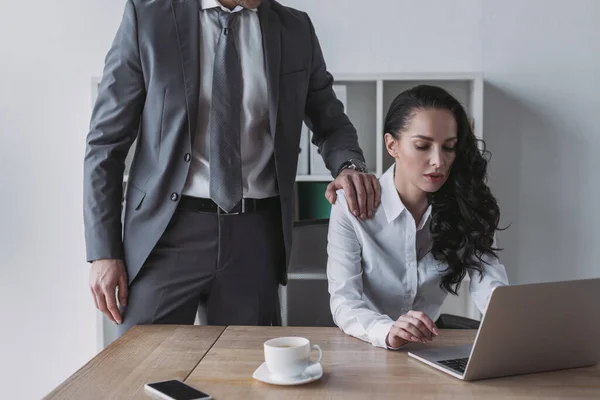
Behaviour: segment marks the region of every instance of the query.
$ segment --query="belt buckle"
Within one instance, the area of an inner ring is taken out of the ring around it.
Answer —
[[[241,211],[237,212],[228,212],[222,209],[221,207],[217,206],[217,214],[220,215],[238,215],[244,213],[245,213],[245,200],[243,197],[241,200]]]

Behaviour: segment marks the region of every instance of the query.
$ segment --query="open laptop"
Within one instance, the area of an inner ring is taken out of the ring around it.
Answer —
[[[408,355],[455,377],[466,381],[595,365],[600,361],[600,279],[583,280],[498,287],[493,291],[474,343],[469,345],[431,348],[409,351]]]

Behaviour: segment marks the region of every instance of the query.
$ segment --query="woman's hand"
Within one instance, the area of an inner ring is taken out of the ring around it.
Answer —
[[[411,342],[416,342],[427,343],[431,342],[433,338],[439,334],[439,333],[433,321],[423,312],[410,310],[408,313],[400,316],[389,331],[386,341],[389,347],[396,348],[400,347],[405,344]]]

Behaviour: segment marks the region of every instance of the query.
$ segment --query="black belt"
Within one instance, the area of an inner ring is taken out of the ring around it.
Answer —
[[[280,202],[279,196],[262,199],[243,198],[232,210],[228,212],[218,207],[214,201],[210,199],[187,196],[183,195],[180,200],[179,207],[192,211],[232,215],[254,212],[278,206]]]

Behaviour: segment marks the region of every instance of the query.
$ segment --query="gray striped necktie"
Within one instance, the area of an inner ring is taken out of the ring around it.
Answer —
[[[210,197],[219,207],[228,212],[232,210],[242,199],[242,183],[240,137],[241,102],[242,92],[241,64],[234,40],[234,31],[236,18],[241,12],[230,13],[219,9],[219,18],[222,29],[215,50],[212,96],[212,101],[209,120],[210,150],[209,160],[210,166]]]

